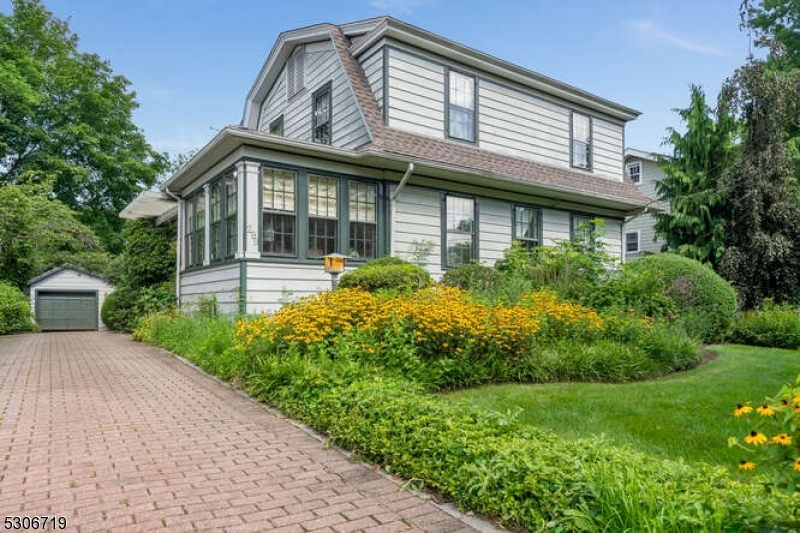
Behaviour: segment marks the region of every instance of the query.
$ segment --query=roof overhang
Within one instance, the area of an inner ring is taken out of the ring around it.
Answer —
[[[177,202],[173,199],[163,192],[147,190],[142,192],[120,212],[120,217],[124,219],[154,219],[161,221],[168,219],[177,212]]]
[[[648,152],[632,148],[626,148],[624,154],[625,158],[634,158],[648,161],[653,162],[657,162],[659,157],[665,158],[669,157],[662,154],[658,154],[654,152]]]
[[[385,179],[392,181],[400,179],[410,163],[414,163],[415,168],[411,183],[427,180],[428,185],[436,180],[470,186],[482,187],[550,199],[556,201],[597,207],[624,214],[644,208],[647,204],[626,198],[622,198],[566,188],[449,165],[424,159],[389,153],[379,150],[351,150],[300,140],[277,136],[238,127],[226,127],[162,185],[161,190],[180,195],[184,190],[217,166],[219,162],[243,147],[261,149],[275,153],[312,158],[323,161],[354,165],[369,169],[374,176],[377,171]]]
[[[371,33],[351,49],[352,56],[357,57],[383,38],[392,38],[457,62],[517,83],[535,90],[602,113],[608,116],[626,122],[634,119],[642,113],[575,87],[453,41],[390,17],[384,17]]]

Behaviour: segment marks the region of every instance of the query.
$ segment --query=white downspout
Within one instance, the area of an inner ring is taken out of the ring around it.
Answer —
[[[414,164],[410,162],[406,171],[397,188],[394,192],[392,196],[392,201],[396,200],[399,194],[405,186],[410,178],[414,170]]]

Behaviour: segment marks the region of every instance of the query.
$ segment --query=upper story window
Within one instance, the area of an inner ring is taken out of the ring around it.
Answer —
[[[525,249],[529,251],[541,244],[541,211],[535,208],[524,206],[514,206],[514,223],[513,240],[520,242]]]
[[[452,138],[475,142],[476,118],[475,78],[455,71],[450,70],[448,75],[447,110],[448,123],[447,128],[448,136]]]
[[[573,167],[591,170],[592,162],[592,135],[591,120],[589,116],[577,112],[573,112],[571,129],[572,133],[571,152],[571,163]]]
[[[312,99],[312,137],[313,141],[323,144],[331,144],[332,101],[331,94],[331,84],[327,85],[315,92]]]
[[[475,218],[475,200],[470,198],[447,195],[445,202],[445,211],[444,216],[446,223],[443,241],[446,249],[445,256],[445,268],[454,267],[469,264],[472,260],[477,258],[475,252],[475,233],[476,229]]]
[[[287,61],[286,73],[287,71],[287,95],[290,99],[304,88],[304,71],[305,49],[305,45],[297,45]]]
[[[296,256],[296,230],[297,226],[296,203],[296,176],[294,172],[269,168],[265,168],[262,173],[262,253],[269,255]]]
[[[633,183],[637,185],[641,183],[641,162],[634,162],[626,164],[626,170],[628,175]]]
[[[282,114],[280,116],[269,124],[269,133],[274,135],[283,136],[284,132],[284,126],[283,122],[284,118]]]

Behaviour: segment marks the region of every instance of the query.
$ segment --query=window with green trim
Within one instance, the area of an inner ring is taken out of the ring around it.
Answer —
[[[327,85],[314,93],[312,100],[312,138],[314,142],[325,144],[331,144],[332,128],[332,113],[331,84]]]
[[[281,115],[276,119],[270,123],[269,128],[269,133],[274,135],[283,136],[284,126],[283,122],[285,116]]]
[[[296,230],[297,226],[296,203],[296,173],[289,171],[270,168],[265,168],[262,173],[262,185],[263,189],[262,204],[263,209],[262,220],[262,253],[266,255],[291,256],[296,256]]]
[[[226,236],[225,257],[230,258],[234,257],[237,250],[238,236],[237,204],[238,200],[237,194],[238,186],[235,176],[229,175],[225,181],[225,234]]]
[[[308,242],[307,257],[312,258],[321,257],[337,251],[338,217],[338,180],[334,178],[311,175],[308,178]]]
[[[513,240],[520,242],[525,249],[529,251],[541,245],[541,211],[536,208],[518,205],[514,207],[514,221]]]
[[[445,218],[446,222],[445,235],[446,250],[445,257],[445,267],[454,267],[469,264],[472,260],[477,259],[475,252],[475,200],[471,198],[447,195],[445,202]]]
[[[351,180],[347,183],[349,187],[349,204],[348,208],[349,224],[349,254],[356,259],[363,259],[367,260],[376,258],[377,238],[377,188],[375,184]]]
[[[210,210],[209,217],[210,227],[210,261],[216,261],[221,260],[223,255],[222,214],[222,210],[223,206],[222,201],[222,181],[219,181],[210,186]]]
[[[571,219],[571,239],[572,243],[578,246],[587,246],[593,244],[594,232],[595,226],[591,216],[576,214],[572,214]]]
[[[186,238],[185,243],[186,257],[186,267],[202,266],[204,260],[205,246],[205,200],[204,193],[202,190],[188,198],[185,203],[186,209]]]
[[[476,118],[475,78],[455,71],[450,70],[448,77],[447,105],[448,115],[448,137],[475,142]]]

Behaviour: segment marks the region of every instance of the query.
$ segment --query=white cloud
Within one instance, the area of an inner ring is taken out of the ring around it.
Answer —
[[[680,49],[704,55],[715,56],[725,56],[726,54],[724,50],[716,46],[695,42],[670,32],[659,26],[651,20],[647,19],[623,21],[623,26],[631,30],[637,38],[653,41],[658,41]]]
[[[370,3],[373,7],[388,12],[392,12],[407,15],[411,14],[419,6],[425,3],[427,0],[371,0]]]

